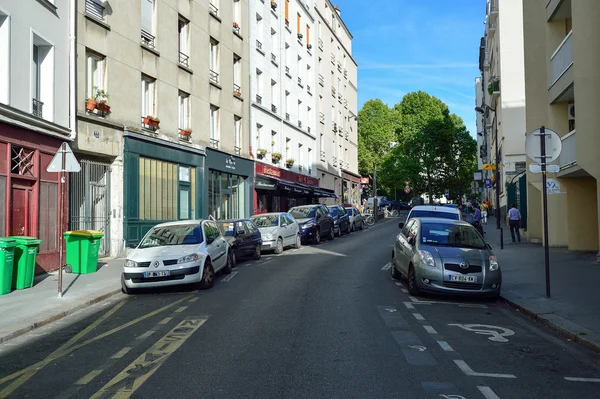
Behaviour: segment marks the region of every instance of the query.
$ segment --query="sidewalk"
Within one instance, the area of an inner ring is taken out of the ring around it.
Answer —
[[[76,311],[121,292],[120,276],[122,271],[123,259],[101,259],[98,264],[98,269],[96,273],[84,275],[63,273],[63,298],[58,298],[58,272],[40,275],[35,277],[34,286],[23,290],[15,290],[8,294],[0,296],[0,307],[2,314],[0,321],[0,343],[4,342],[47,324],[60,319]]]
[[[500,231],[496,229],[496,222],[494,217],[488,219],[488,225],[484,226],[486,241],[490,243],[502,269],[503,279],[502,298],[511,305],[570,339],[578,342],[600,353],[600,301],[597,300],[598,284],[600,277],[600,264],[596,263],[596,253],[570,252],[564,248],[549,248],[551,298],[546,297],[544,249],[541,244],[528,244],[522,236],[522,242],[512,243],[509,229],[503,223],[504,249],[500,249]]]

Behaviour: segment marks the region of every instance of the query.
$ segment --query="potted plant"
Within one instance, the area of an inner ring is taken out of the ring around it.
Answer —
[[[157,128],[160,122],[160,119],[156,117],[149,115],[145,117],[144,118],[144,124],[150,126],[154,128]]]
[[[297,39],[302,39],[303,38],[303,34],[302,33],[298,33],[297,37],[299,38]]]
[[[272,155],[272,162],[274,163],[278,163],[281,159],[281,154],[276,152],[273,152]]]
[[[257,154],[259,159],[263,159],[267,152],[267,150],[265,149],[260,148],[258,149],[257,150]]]
[[[190,137],[192,133],[192,129],[188,128],[186,129],[179,129],[179,134],[182,136],[186,137]]]
[[[273,148],[275,145],[275,141],[272,141],[271,144]]]
[[[87,98],[86,109],[89,111],[93,111],[95,108],[96,110],[97,103],[95,99],[96,98]]]
[[[286,160],[286,167],[291,168],[293,165],[295,161],[293,158],[290,158]]]
[[[239,24],[238,23],[234,21],[233,24],[233,28],[237,29],[239,28]]]
[[[498,80],[493,80],[488,86],[488,91],[489,95],[492,95],[493,92],[500,91],[500,81]]]

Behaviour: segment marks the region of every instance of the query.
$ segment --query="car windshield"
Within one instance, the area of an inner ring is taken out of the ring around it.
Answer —
[[[265,227],[271,227],[278,226],[279,215],[264,215],[260,216],[256,216],[251,218],[251,220],[256,226],[260,228]]]
[[[234,224],[231,222],[218,222],[217,224],[222,235],[227,236],[234,236]]]
[[[145,248],[161,246],[186,245],[191,245],[203,243],[203,237],[200,225],[196,224],[180,224],[178,225],[155,226],[144,236],[138,248]]]
[[[347,215],[352,216],[353,213],[353,209],[351,208],[346,208],[346,211]]]
[[[459,220],[459,216],[458,213],[448,212],[442,212],[426,210],[413,210],[410,215],[410,218],[420,218],[431,217],[442,218],[446,219]]]
[[[331,215],[335,217],[338,216],[338,209],[335,207],[331,207],[333,208],[329,208],[329,211]]]
[[[421,224],[421,243],[434,246],[448,246],[465,248],[486,249],[486,244],[475,228],[469,225],[457,225],[449,223],[443,223],[427,222]]]
[[[293,208],[288,211],[288,213],[296,219],[313,218],[315,217],[316,209],[317,208],[311,207],[296,207],[298,208]]]

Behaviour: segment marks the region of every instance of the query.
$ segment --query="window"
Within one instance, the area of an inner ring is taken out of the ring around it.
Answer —
[[[54,47],[34,33],[32,47],[31,87],[32,109],[32,114],[38,117],[53,121],[54,77]]]
[[[178,107],[179,113],[178,124],[180,130],[189,129],[190,127],[190,123],[189,118],[190,114],[189,105],[189,94],[184,92],[180,91],[178,97]]]
[[[271,133],[271,141],[272,151],[275,151],[280,148],[279,139],[279,138],[276,131],[272,130]]]
[[[210,41],[210,81],[213,83],[218,84],[219,80],[219,43],[215,39],[211,38]]]
[[[154,40],[155,42],[154,29],[154,0],[141,0],[141,39],[142,43],[148,46],[153,48],[155,45]]]
[[[219,108],[211,104],[210,109],[210,136],[211,144],[214,144],[218,145],[220,133],[219,128]]]
[[[240,34],[240,28],[242,20],[241,13],[241,0],[234,0],[233,3],[233,13],[234,31],[239,34]],[[237,29],[236,27],[237,24]]]
[[[189,21],[180,15],[178,21],[179,46],[179,63],[189,68],[188,38],[189,36]]]
[[[0,10],[0,103],[8,104],[9,103],[10,59],[10,18],[6,15],[4,15]]]
[[[209,0],[209,11],[212,15],[217,16],[219,15],[219,0]]]
[[[144,75],[142,77],[142,116],[155,116],[156,111],[155,106],[155,79]]]
[[[234,150],[235,148],[236,155],[240,155],[241,147],[242,122],[242,118],[236,115],[234,115]]]
[[[256,135],[257,145],[258,149],[263,149],[267,147],[263,147],[264,142],[263,144],[264,139],[262,133],[262,125],[258,124],[256,126],[257,137]]]
[[[290,97],[290,92],[286,91],[285,94],[285,102],[286,120],[290,121],[289,120],[289,114],[291,110]]]
[[[263,22],[262,24],[263,19],[262,16],[257,13],[256,16],[256,25],[257,49],[261,51],[262,53],[263,29]]]
[[[104,12],[105,8],[103,4],[103,0],[89,0],[85,2],[85,10],[86,14],[95,18],[99,20],[104,21]],[[54,3],[54,1],[51,2]]]
[[[241,59],[242,58],[235,54],[233,56],[233,85],[234,95],[241,98],[241,84],[242,70]]]
[[[303,166],[302,153],[302,144],[299,143],[298,145],[297,156],[297,162],[299,167],[301,167]]]

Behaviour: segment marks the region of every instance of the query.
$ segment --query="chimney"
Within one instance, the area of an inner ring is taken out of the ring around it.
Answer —
[[[337,5],[334,5],[334,9],[337,13],[337,14],[341,16],[341,11]]]

